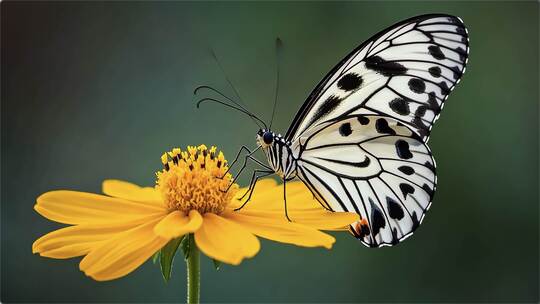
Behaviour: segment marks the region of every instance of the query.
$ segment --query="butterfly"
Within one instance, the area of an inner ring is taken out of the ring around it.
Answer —
[[[303,182],[324,208],[334,211],[357,212],[361,219],[350,225],[350,232],[366,246],[378,247],[395,245],[410,236],[421,224],[434,196],[437,181],[435,160],[427,144],[432,126],[438,118],[446,100],[465,72],[469,50],[468,31],[459,17],[441,14],[431,14],[413,17],[398,23],[378,33],[360,45],[339,62],[318,84],[300,108],[284,136],[273,132],[265,123],[238,103],[227,105],[245,113],[261,126],[256,136],[257,150],[248,150],[242,170],[250,158],[265,169],[253,171],[247,203],[259,178],[275,173],[282,178],[285,191],[287,181],[297,178]],[[264,151],[268,165],[259,161],[252,156],[258,150]]]

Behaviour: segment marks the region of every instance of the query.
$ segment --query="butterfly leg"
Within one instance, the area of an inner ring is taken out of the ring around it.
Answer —
[[[239,207],[233,210],[237,211],[241,210],[251,199],[253,193],[257,182],[260,178],[265,177],[274,173],[276,172],[265,170],[254,170],[251,180],[249,188],[238,200],[242,200],[248,193],[249,195],[246,201]],[[257,175],[257,173],[262,173],[261,175]]]
[[[249,193],[252,193],[259,178],[265,177],[269,175],[273,174],[276,172],[269,170],[263,170],[256,169],[253,173],[251,179],[248,190],[239,198],[241,200]],[[248,198],[248,202],[249,201],[249,197],[251,197],[251,194],[250,194]],[[261,175],[257,175],[258,173],[262,173]]]
[[[226,174],[230,172],[230,171],[237,161],[243,150],[246,150],[248,153],[245,155],[243,164],[240,170],[237,174],[237,177],[240,173],[245,168],[247,161],[248,157],[249,158],[253,160],[260,165],[266,168],[270,168],[254,158],[251,156],[261,148],[259,145],[254,151],[249,150],[246,146],[242,146],[237,154],[235,158],[223,175],[221,178],[225,177]]]
[[[291,222],[292,222],[288,214],[287,203],[286,186],[286,179],[283,179],[283,187],[284,199],[284,203],[285,215],[288,221]]]
[[[226,190],[222,192],[227,192],[230,188],[236,181],[247,166],[247,161],[250,160],[261,166],[267,170],[273,172],[273,170],[269,167],[258,160],[251,155],[256,152],[260,147],[245,156],[242,166],[233,179]]]
[[[249,148],[245,146],[241,146],[241,147],[237,153],[235,158],[230,164],[225,172],[221,178],[222,179],[226,176],[227,172],[228,174],[229,172],[238,160],[243,151],[245,150],[248,152],[248,156],[250,152],[251,154],[252,152]]]

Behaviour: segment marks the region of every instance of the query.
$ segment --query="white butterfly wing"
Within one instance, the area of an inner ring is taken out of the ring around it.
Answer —
[[[436,185],[435,164],[429,149],[419,136],[404,125],[392,118],[375,115],[354,115],[328,122],[310,135],[302,138],[300,157],[298,161],[298,176],[308,187],[320,202],[330,209],[337,211],[357,212],[365,221],[351,224],[351,232],[365,244],[371,247],[377,247],[395,244],[407,237],[418,227],[430,205]]]
[[[448,95],[459,81],[467,62],[469,47],[467,31],[460,18],[447,15],[423,15],[403,21],[379,33],[361,45],[342,60],[315,88],[297,114],[285,137],[292,142],[313,127],[330,120],[352,114],[376,114],[389,116],[407,126],[426,142],[432,126],[439,114]]]

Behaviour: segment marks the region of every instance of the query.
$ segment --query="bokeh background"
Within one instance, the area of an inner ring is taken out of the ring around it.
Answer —
[[[394,248],[368,249],[346,234],[335,234],[338,240],[333,250],[300,248],[263,241],[261,253],[237,267],[226,266],[216,273],[209,259],[202,260],[202,300],[209,302],[537,302],[539,289],[538,224],[538,2],[382,2],[272,2],[266,3],[236,2],[121,2],[99,3],[80,2],[2,3],[1,208],[1,301],[8,302],[180,302],[185,300],[185,265],[178,258],[171,282],[164,284],[157,266],[149,262],[125,278],[105,283],[94,282],[78,270],[78,259],[54,260],[32,255],[30,246],[36,238],[60,226],[39,216],[32,208],[38,195],[52,189],[68,189],[99,192],[102,179],[117,178],[152,186],[161,153],[175,146],[204,143],[218,145],[231,158],[242,144],[254,145],[256,126],[242,115],[211,104],[197,110],[194,104],[193,87],[206,83],[233,94],[208,51],[212,47],[249,107],[267,119],[272,108],[275,68],[274,40],[278,35],[284,42],[279,103],[274,126],[284,134],[293,116],[316,83],[351,49],[383,28],[414,15],[435,12],[461,15],[470,30],[471,52],[467,74],[452,95],[429,140],[438,164],[439,184],[434,203],[421,228],[410,239]]]

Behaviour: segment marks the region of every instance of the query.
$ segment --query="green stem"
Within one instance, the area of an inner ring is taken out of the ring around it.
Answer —
[[[189,243],[189,255],[186,261],[187,265],[187,303],[190,304],[200,303],[200,256],[199,251],[195,243],[195,239],[193,234],[187,235]]]

